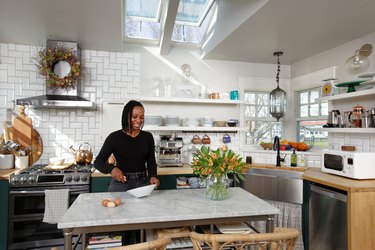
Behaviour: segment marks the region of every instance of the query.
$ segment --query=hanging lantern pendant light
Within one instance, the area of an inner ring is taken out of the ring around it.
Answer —
[[[273,56],[277,56],[277,74],[276,76],[277,88],[271,91],[270,96],[270,112],[271,116],[277,119],[278,122],[280,118],[281,118],[285,116],[286,112],[286,105],[287,103],[286,92],[279,87],[279,80],[280,66],[280,62],[279,57],[283,55],[283,52],[275,52]]]

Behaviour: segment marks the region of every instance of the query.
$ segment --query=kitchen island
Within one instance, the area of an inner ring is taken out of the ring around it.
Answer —
[[[58,224],[58,228],[64,229],[65,245],[65,249],[71,249],[72,234],[117,231],[138,229],[161,228],[195,225],[202,225],[224,223],[233,223],[258,220],[266,221],[267,229],[268,232],[273,231],[273,225],[274,217],[279,213],[278,209],[248,192],[240,188],[230,188],[230,198],[222,201],[213,201],[206,198],[204,189],[166,190],[155,190],[151,195],[141,198],[136,198],[125,192],[111,193],[99,193],[81,194],[70,207]],[[102,206],[101,201],[106,198],[113,199],[118,196],[122,201],[121,205],[114,208],[109,208]]]
[[[343,177],[323,172],[318,168],[310,168],[303,173],[303,178],[306,182],[315,183],[337,189],[346,192],[347,198],[347,211],[346,218],[348,223],[347,232],[348,240],[347,244],[349,250],[366,249],[375,249],[375,201],[375,180],[357,180]]]

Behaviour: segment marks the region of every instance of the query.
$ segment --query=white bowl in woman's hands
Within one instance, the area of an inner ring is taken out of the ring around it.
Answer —
[[[133,189],[127,191],[127,193],[128,193],[138,198],[150,195],[155,188],[156,184],[151,184],[153,185],[149,185]]]

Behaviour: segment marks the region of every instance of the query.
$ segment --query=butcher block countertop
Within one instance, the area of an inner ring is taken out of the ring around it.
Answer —
[[[160,175],[175,175],[192,174],[192,167],[191,169],[190,165],[186,164],[182,167],[158,167],[157,170],[157,174]],[[103,174],[98,171],[96,171],[90,176],[95,177],[106,177],[111,175],[109,174]]]
[[[332,187],[349,192],[375,192],[375,179],[371,180],[358,180],[339,176],[323,172],[318,168],[310,168],[303,173],[303,179],[324,185]]]
[[[303,172],[307,170],[307,167],[291,167],[283,165],[278,167],[274,165],[258,163],[252,163],[254,164],[250,164],[250,168],[262,168],[267,169],[282,170],[295,171],[299,172]]]
[[[19,170],[12,168],[14,169],[6,169],[0,170],[0,180],[9,180],[10,173],[11,174],[15,172]]]

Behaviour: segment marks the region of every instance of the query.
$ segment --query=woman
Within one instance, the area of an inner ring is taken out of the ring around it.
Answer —
[[[111,173],[112,179],[109,189],[110,192],[116,192],[125,191],[150,184],[155,184],[158,186],[160,183],[157,177],[157,167],[155,157],[154,139],[151,133],[142,130],[144,119],[144,106],[139,102],[131,100],[124,107],[122,115],[122,129],[111,133],[106,139],[101,149],[94,162],[94,167],[103,173]],[[114,164],[107,162],[112,153],[116,161]]]

